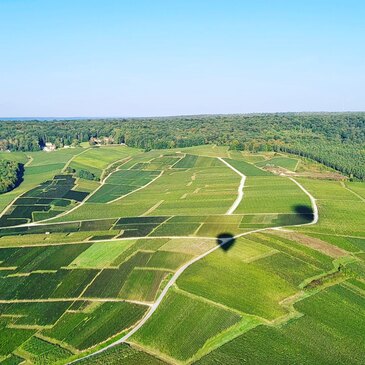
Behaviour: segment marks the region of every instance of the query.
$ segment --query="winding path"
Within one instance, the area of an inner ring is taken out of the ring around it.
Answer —
[[[221,243],[204,253],[194,258],[178,269],[169,281],[159,296],[155,303],[152,304],[147,313],[135,327],[124,336],[105,347],[99,350],[69,363],[72,364],[95,355],[102,353],[108,349],[125,342],[139,330],[144,325],[157,309],[169,290],[185,270],[195,263],[223,246],[232,240],[251,234],[268,230],[273,229],[273,227],[267,227],[265,228],[257,229],[239,234],[231,238],[226,238],[220,239]],[[238,197],[231,207],[226,213],[226,215],[232,214],[242,200],[244,194],[243,190],[246,178],[247,177],[221,158],[217,158],[242,177],[238,190]],[[289,177],[310,199],[313,211],[313,220],[308,223],[291,226],[289,227],[303,226],[315,224],[317,223],[319,218],[318,213],[318,209],[315,198],[298,182],[293,178]],[[275,229],[280,229],[283,227],[275,227]]]

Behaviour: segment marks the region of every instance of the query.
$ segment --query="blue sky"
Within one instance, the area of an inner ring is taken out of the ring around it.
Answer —
[[[290,111],[334,111],[365,110],[365,0],[184,0],[0,0],[0,117],[53,116],[147,116],[216,113],[236,113]]]

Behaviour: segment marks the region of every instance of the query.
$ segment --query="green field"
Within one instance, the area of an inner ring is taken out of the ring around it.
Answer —
[[[88,306],[83,310],[70,313],[65,313],[53,328],[42,332],[43,335],[61,342],[80,350],[86,349],[106,340],[111,337],[124,330],[134,323],[142,316],[146,308],[138,305],[124,302],[117,302],[113,303],[95,303]]]
[[[179,292],[172,291],[158,310],[155,315],[140,332],[139,330],[131,340],[148,348],[152,347],[169,356],[181,360],[187,360],[203,347],[207,340],[215,336],[221,331],[226,329],[237,323],[241,319],[239,315],[221,308],[191,297]],[[180,338],[177,343],[175,338]],[[175,321],[178,317],[179,321]]]
[[[107,203],[119,198],[147,184],[159,175],[159,171],[151,171],[129,170],[123,170],[112,173],[107,179],[104,184],[88,201],[91,203]]]
[[[298,160],[293,158],[285,157],[274,157],[272,158],[264,161],[260,161],[254,164],[257,166],[262,168],[267,167],[281,167],[288,170],[295,171],[298,163]]]
[[[69,264],[70,267],[85,268],[102,268],[110,266],[122,252],[123,252],[136,241],[132,240],[130,241],[109,241],[97,243],[92,244],[91,246],[84,251],[73,261]]]
[[[200,360],[196,364],[220,364],[229,362],[231,364],[253,363],[258,364],[269,363],[312,364],[316,363],[325,364],[341,363],[356,364],[362,364],[364,343],[363,335],[365,328],[363,298],[339,285],[325,290],[316,295],[302,301],[295,305],[296,309],[303,313],[302,317],[279,327],[260,326],[233,340]]]
[[[111,348],[106,351],[87,359],[79,361],[79,364],[82,365],[88,364],[89,365],[102,365],[106,364],[111,365],[119,365],[122,358],[124,364],[133,365],[147,364],[152,365],[165,365],[165,362],[154,357],[142,351],[136,349],[128,345],[123,344]]]
[[[286,364],[341,363],[360,364],[363,332],[365,256],[365,186],[363,182],[328,179],[329,170],[315,168],[315,179],[307,175],[312,165],[306,160],[272,152],[252,153],[231,150],[222,146],[203,146],[144,152],[124,146],[62,149],[54,152],[7,153],[16,161],[26,163],[24,181],[13,191],[0,195],[0,208],[14,202],[0,219],[0,364],[64,364],[98,350],[124,336],[141,321],[143,325],[128,341],[79,362],[83,364],[214,364],[271,363]],[[313,212],[310,198],[290,177],[275,175],[275,167],[294,171],[298,162],[300,167],[294,179],[314,197],[319,210],[319,222],[311,225]],[[221,157],[246,176],[242,199],[233,214],[226,214],[237,198],[241,177],[216,157]],[[148,321],[143,319],[162,292],[164,297]],[[100,181],[77,178],[80,169],[93,173]],[[219,237],[236,237],[221,248]],[[169,282],[184,265],[184,269],[174,283]]]

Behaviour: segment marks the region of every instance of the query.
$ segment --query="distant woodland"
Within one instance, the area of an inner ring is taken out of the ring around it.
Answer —
[[[365,113],[286,113],[282,114],[217,115],[152,118],[115,119],[55,121],[0,121],[0,150],[21,151],[35,151],[43,148],[46,142],[54,143],[58,148],[67,145],[77,145],[81,142],[127,144],[128,146],[141,148],[145,150],[176,148],[207,144],[228,145],[232,150],[263,151],[281,151],[295,154],[313,159],[354,178],[365,179]]]

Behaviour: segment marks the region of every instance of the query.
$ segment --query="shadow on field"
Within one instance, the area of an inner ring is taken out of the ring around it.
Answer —
[[[306,205],[295,205],[294,208],[295,213],[299,215],[304,222],[311,222],[314,218],[314,216],[313,211],[311,207]]]
[[[222,233],[217,236],[217,244],[220,245],[220,248],[225,251],[227,251],[230,249],[231,249],[235,242],[235,239],[231,233]]]

